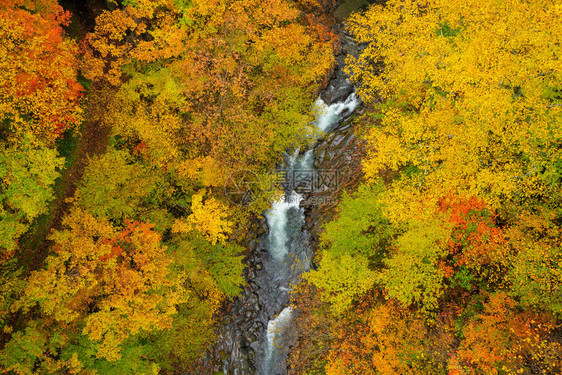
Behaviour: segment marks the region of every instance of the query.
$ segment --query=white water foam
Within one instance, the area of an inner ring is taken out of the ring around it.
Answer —
[[[314,163],[314,158],[313,149],[308,149],[305,153],[302,158],[299,159],[299,169],[304,170],[308,170],[312,169],[313,161]]]
[[[286,159],[286,169],[288,170],[298,168],[300,149],[301,148],[297,148],[293,153],[293,154],[288,156]]]
[[[278,348],[283,348],[283,334],[290,325],[292,319],[293,307],[289,306],[282,310],[280,314],[274,319],[269,321],[267,329],[267,338],[266,359],[266,363],[269,368],[273,352]]]
[[[331,127],[339,122],[346,114],[350,114],[356,109],[360,102],[355,93],[351,93],[345,101],[334,103],[328,106],[320,97],[315,101],[316,125],[321,131],[329,131]]]
[[[302,199],[302,196],[293,191],[287,199],[284,195],[273,204],[270,210],[265,213],[269,230],[269,252],[277,261],[282,261],[288,253],[287,239],[288,240],[287,232],[288,212],[293,208],[299,210],[299,204]]]
[[[290,333],[292,322],[293,307],[288,307],[283,309],[276,318],[268,322],[264,352],[265,360],[258,371],[261,375],[286,374],[287,337]],[[285,260],[289,256],[288,237],[289,212],[293,208],[303,213],[299,205],[303,197],[294,191],[274,202],[271,208],[265,214],[269,230],[268,238],[269,242],[268,249],[273,259],[280,262]],[[345,101],[327,105],[320,97],[316,101],[314,107],[316,114],[315,125],[322,131],[330,131],[343,119],[354,111],[361,104],[354,92]],[[309,149],[301,157],[299,148],[286,158],[286,170],[296,172],[298,176],[297,181],[292,181],[297,184],[307,178],[309,171],[313,169],[314,159],[313,149]],[[301,262],[302,271],[308,270],[308,264]],[[279,291],[288,292],[289,288],[279,285]],[[293,267],[300,265],[295,262],[296,257],[290,262]],[[284,270],[278,262],[279,270]]]

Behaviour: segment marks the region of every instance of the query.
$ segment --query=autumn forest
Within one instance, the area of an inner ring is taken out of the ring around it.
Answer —
[[[273,368],[283,367],[282,375],[469,374],[562,374],[562,2],[556,0],[23,0],[0,0],[0,374],[39,374],[240,374],[279,375]],[[347,184],[327,193],[335,204],[302,204],[302,186],[290,195],[271,173],[286,164],[312,165],[319,170],[340,152],[360,167],[338,166]],[[287,264],[297,236],[311,256],[287,288],[268,279],[273,264]],[[260,299],[269,287],[252,282],[254,276],[288,298],[284,310]],[[317,106],[336,83],[350,86],[343,98]],[[320,117],[338,110],[333,126],[322,129]],[[254,326],[252,333],[241,337],[242,321]],[[253,306],[262,309],[251,316],[240,313]],[[290,254],[274,253],[275,242]],[[335,140],[324,149],[322,141]]]

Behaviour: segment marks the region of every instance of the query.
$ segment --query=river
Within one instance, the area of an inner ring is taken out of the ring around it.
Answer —
[[[311,234],[305,230],[305,210],[319,203],[313,198],[330,196],[330,191],[322,191],[315,197],[314,189],[320,186],[318,179],[324,178],[323,173],[334,171],[315,170],[315,157],[314,148],[320,144],[318,138],[314,146],[305,150],[296,150],[284,156],[284,163],[277,171],[286,177],[281,184],[284,189],[283,194],[272,202],[271,206],[264,214],[266,227],[263,234],[250,245],[250,254],[247,260],[246,276],[248,283],[240,297],[234,300],[219,338],[218,355],[222,362],[222,373],[226,375],[287,375],[287,356],[298,337],[293,321],[298,312],[290,303],[290,294],[293,287],[301,281],[303,274],[310,269],[313,255],[311,247]],[[356,97],[354,89],[343,72],[346,55],[356,55],[361,46],[357,46],[351,37],[343,28],[344,21],[340,18],[342,51],[336,58],[338,67],[328,86],[311,106],[315,114],[314,125],[323,132],[323,139],[330,138],[330,133],[339,140],[343,139],[338,126],[352,114],[360,104],[360,99]],[[353,2],[342,2],[341,7],[349,7],[349,3],[364,5],[365,1]],[[328,154],[338,154],[337,150],[327,150]],[[324,143],[322,153],[325,162],[326,152]],[[342,170],[338,173],[349,173],[349,170]],[[345,8],[345,16],[350,14]]]
[[[262,310],[257,319],[267,320],[266,328],[258,341],[251,345],[256,354],[255,361],[257,375],[286,375],[286,361],[289,349],[295,338],[295,333],[292,327],[293,307],[289,305],[291,289],[300,281],[302,274],[310,269],[312,255],[309,243],[310,236],[303,228],[305,221],[303,202],[303,195],[296,192],[310,192],[313,197],[316,181],[324,171],[314,171],[314,159],[313,148],[303,151],[297,150],[291,155],[286,156],[283,171],[286,177],[284,195],[277,200],[265,214],[269,231],[260,239],[260,248],[267,250],[262,259],[263,267],[256,272],[257,294]],[[343,120],[352,114],[359,104],[357,97],[352,92],[345,100],[328,105],[320,98],[313,104],[316,117],[315,125],[321,130],[327,132],[331,131]]]

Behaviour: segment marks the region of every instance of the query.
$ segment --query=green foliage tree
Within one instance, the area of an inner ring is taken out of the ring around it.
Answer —
[[[362,295],[373,286],[376,279],[374,272],[369,269],[368,264],[368,260],[363,256],[357,256],[353,257],[347,254],[337,257],[328,251],[323,253],[320,262],[318,270],[312,271],[305,275],[306,279],[316,286],[321,290],[322,299],[330,303],[330,308],[335,315],[340,315],[351,306],[352,302]]]
[[[407,231],[396,240],[396,251],[385,262],[387,269],[383,271],[380,277],[382,283],[388,291],[389,295],[407,306],[416,303],[424,310],[430,310],[438,307],[438,300],[443,292],[443,273],[438,266],[438,262],[446,253],[445,245],[451,233],[451,227],[438,218],[431,218],[426,216],[423,220],[410,221]]]
[[[506,234],[514,248],[515,252],[509,259],[512,266],[510,270],[509,278],[512,285],[512,295],[518,297],[523,305],[549,310],[558,316],[562,316],[562,255],[560,239],[562,238],[561,227],[553,222],[558,215],[555,211],[543,208],[536,213],[521,212],[517,219],[507,231]]]
[[[110,150],[104,154],[91,159],[84,172],[84,177],[80,184],[78,191],[78,203],[80,207],[98,217],[103,217],[121,221],[125,218],[132,218],[141,207],[144,198],[148,196],[156,181],[153,174],[149,170],[133,160],[127,151]]]
[[[49,201],[53,196],[53,186],[56,179],[59,175],[59,170],[63,165],[64,159],[58,156],[57,151],[43,146],[36,147],[32,146],[32,138],[27,138],[20,146],[0,147],[0,248],[3,252],[2,258],[10,257],[17,247],[17,240],[28,228],[32,220],[47,211]]]
[[[371,185],[361,185],[355,193],[350,194],[345,191],[338,206],[339,213],[337,219],[326,224],[320,240],[328,247],[330,252],[336,255],[348,254],[353,256],[362,255],[368,258],[373,262],[380,262],[394,234],[394,230],[388,221],[383,215],[382,206],[378,195],[385,189],[380,183]]]

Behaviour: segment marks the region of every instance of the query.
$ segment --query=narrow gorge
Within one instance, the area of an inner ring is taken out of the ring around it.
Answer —
[[[248,374],[269,375],[287,375],[287,357],[297,338],[293,322],[294,316],[299,313],[291,304],[291,291],[311,267],[322,223],[329,217],[333,208],[337,205],[339,194],[357,183],[361,175],[360,158],[362,143],[354,134],[353,117],[362,107],[361,100],[356,96],[354,88],[343,71],[346,55],[358,53],[359,48],[345,31],[342,21],[340,29],[341,52],[336,56],[337,66],[327,86],[311,106],[311,110],[315,115],[314,125],[321,134],[310,149],[293,151],[284,157],[284,165],[279,168],[286,181],[281,183],[285,193],[273,201],[270,209],[265,212],[261,225],[263,234],[251,244],[247,262],[246,277],[248,284],[241,296],[233,302],[219,340],[218,356],[222,362],[222,368],[215,367],[215,371],[236,375]]]

